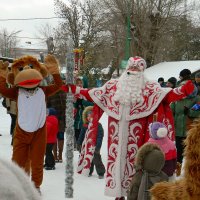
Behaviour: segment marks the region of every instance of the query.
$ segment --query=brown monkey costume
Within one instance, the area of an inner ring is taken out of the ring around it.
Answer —
[[[27,163],[31,163],[30,164],[32,179],[37,189],[42,184],[43,176],[43,163],[46,145],[46,98],[59,90],[62,84],[62,80],[60,78],[58,63],[56,59],[52,55],[48,55],[45,59],[45,63],[44,65],[38,62],[36,58],[29,56],[25,56],[15,60],[11,67],[11,71],[7,73],[8,63],[0,61],[0,93],[6,97],[17,101],[17,121],[14,134],[13,152],[12,159],[14,161],[21,167],[25,169],[28,174],[29,172],[29,167],[27,167]],[[45,76],[47,76],[48,72],[53,75],[54,81],[55,83],[51,85],[43,87],[39,85]],[[6,81],[14,87],[11,88],[6,88]]]

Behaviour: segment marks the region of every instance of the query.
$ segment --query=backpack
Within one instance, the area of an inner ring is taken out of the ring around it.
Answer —
[[[146,200],[150,199],[149,193],[148,189],[149,191],[149,180],[148,173],[144,170],[142,174],[141,182],[139,188],[138,194],[138,198],[136,199],[141,200]]]

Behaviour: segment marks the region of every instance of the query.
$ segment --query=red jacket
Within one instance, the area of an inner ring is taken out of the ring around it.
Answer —
[[[48,115],[46,119],[47,135],[47,143],[56,143],[57,136],[58,130],[58,120],[55,116],[51,115],[49,117]]]

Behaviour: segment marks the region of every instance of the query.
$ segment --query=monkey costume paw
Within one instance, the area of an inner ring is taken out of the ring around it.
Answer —
[[[0,61],[0,76],[6,79],[8,72],[8,68],[9,62],[8,61],[4,62],[1,60]]]
[[[44,62],[46,67],[49,72],[49,73],[53,75],[54,74],[59,74],[59,66],[58,62],[54,56],[49,54],[45,57],[45,62]]]

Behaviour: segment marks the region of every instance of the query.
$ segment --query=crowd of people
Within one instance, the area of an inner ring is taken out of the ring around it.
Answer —
[[[43,166],[44,170],[56,170],[56,163],[63,163],[63,152],[65,136],[66,120],[65,109],[66,111],[66,93],[71,91],[74,95],[74,150],[80,153],[78,164],[78,173],[86,173],[88,177],[92,176],[95,167],[99,179],[105,178],[106,184],[105,194],[115,198],[115,200],[124,200],[127,195],[129,200],[146,199],[150,199],[150,193],[147,191],[157,182],[174,180],[180,173],[181,166],[183,162],[183,154],[184,146],[183,142],[187,136],[187,132],[191,127],[192,122],[200,116],[200,99],[199,95],[200,79],[200,73],[197,73],[192,81],[191,72],[188,68],[180,71],[179,82],[175,77],[171,77],[165,83],[164,78],[160,77],[157,81],[147,81],[143,73],[146,68],[146,63],[144,59],[140,57],[131,57],[128,61],[126,69],[118,79],[111,79],[101,87],[93,88],[88,88],[88,83],[85,85],[81,77],[76,77],[74,85],[68,85],[65,81],[65,77],[61,76],[63,86],[54,94],[46,98],[46,121],[45,125],[47,134],[45,147],[46,147]],[[15,143],[15,127],[17,123],[17,108],[16,101],[8,97],[4,97],[3,105],[11,117],[10,135],[12,136],[11,144]],[[104,130],[102,125],[99,120],[104,112],[108,115],[108,151],[107,166],[105,167],[102,161],[101,154],[101,148],[104,135]],[[48,85],[56,83],[51,77],[47,79]],[[31,160],[27,159],[25,164],[30,168]]]
[[[190,129],[193,122],[196,119],[200,116],[200,109],[195,105],[198,105],[200,101],[199,90],[200,81],[199,76],[200,78],[200,72],[196,73],[194,78],[193,83],[195,87],[194,91],[191,94],[184,98],[178,101],[172,103],[170,106],[173,113],[175,130],[175,141],[177,152],[177,165],[178,169],[181,169],[181,167],[183,160],[183,152],[184,148],[183,141],[186,139],[188,130]],[[174,77],[169,78],[165,85],[164,79],[162,79],[162,77],[158,79],[158,81],[161,85],[161,87],[168,87],[175,88],[181,85],[185,84],[185,82],[192,79],[191,75],[192,75],[191,71],[188,69],[184,69],[180,72],[179,76],[180,80],[177,82],[176,78]],[[159,82],[161,78],[164,82]],[[178,174],[180,173],[179,171]]]

